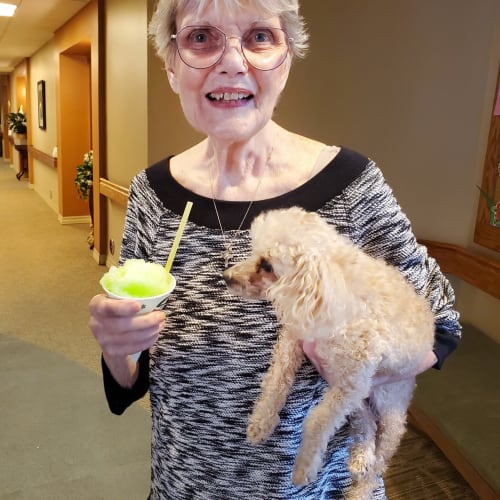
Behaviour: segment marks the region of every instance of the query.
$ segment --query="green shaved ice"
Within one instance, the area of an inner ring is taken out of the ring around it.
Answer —
[[[163,294],[172,288],[173,278],[165,269],[162,265],[155,263],[150,263],[146,262],[142,259],[128,259],[122,266],[118,267],[112,266],[107,273],[104,274],[100,282],[103,287],[108,291],[120,297],[141,298],[149,297]]]

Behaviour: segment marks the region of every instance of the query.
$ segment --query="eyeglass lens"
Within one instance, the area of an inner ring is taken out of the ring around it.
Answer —
[[[250,65],[257,69],[264,70],[274,69],[283,63],[288,51],[288,39],[286,34],[282,29],[266,27],[262,28],[253,28],[247,31],[240,37],[226,36],[220,29],[210,26],[186,26],[173,36],[176,40],[179,54],[182,60],[189,66],[199,69],[207,68],[216,64],[221,58],[226,48],[227,40],[231,38],[239,38],[242,51],[245,58]]]

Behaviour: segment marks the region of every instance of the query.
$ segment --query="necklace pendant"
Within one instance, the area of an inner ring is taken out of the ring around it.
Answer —
[[[225,268],[228,268],[230,259],[233,257],[232,248],[232,242],[230,242],[225,244],[225,250],[224,250],[222,255],[223,255],[225,266]]]

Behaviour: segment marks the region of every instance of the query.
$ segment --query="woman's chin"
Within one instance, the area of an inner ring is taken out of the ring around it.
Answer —
[[[230,120],[217,123],[212,126],[203,127],[203,131],[200,126],[197,130],[206,135],[219,141],[230,141],[232,142],[247,141],[258,133],[265,125],[266,123],[252,126],[248,121],[242,120]]]

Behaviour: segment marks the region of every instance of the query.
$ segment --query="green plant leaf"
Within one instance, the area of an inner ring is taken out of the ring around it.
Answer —
[[[480,191],[482,195],[485,199],[487,203],[488,208],[490,209],[495,205],[493,200],[482,187],[476,185],[476,186]]]

